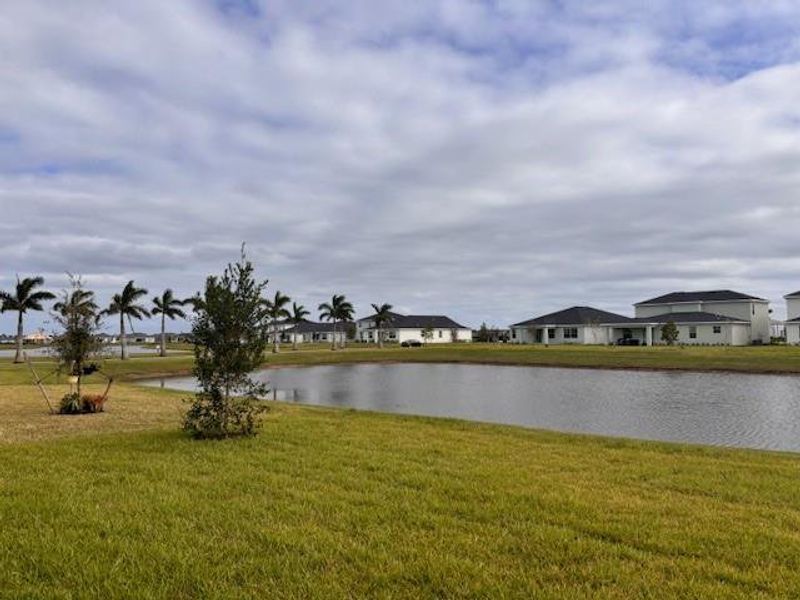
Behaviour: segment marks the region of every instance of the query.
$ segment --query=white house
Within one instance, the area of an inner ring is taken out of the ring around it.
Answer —
[[[787,307],[787,318],[785,325],[786,342],[789,344],[800,344],[800,291],[798,291],[784,296]]]
[[[332,322],[322,323],[308,321],[304,321],[289,328],[283,329],[281,335],[283,341],[288,343],[296,341],[298,344],[307,343],[332,343],[334,336],[334,326]],[[337,323],[335,337],[338,344],[346,339],[347,331],[347,324],[343,323]]]
[[[554,344],[605,344],[614,342],[615,328],[620,328],[619,337],[624,337],[624,328],[630,325],[638,325],[634,320],[628,317],[587,306],[577,306],[530,319],[511,326],[511,343]]]
[[[627,343],[645,345],[660,344],[664,325],[672,321],[678,329],[678,343],[686,345],[747,345],[753,343],[770,343],[769,305],[767,300],[728,290],[696,292],[675,292],[635,304],[635,318],[628,317],[585,306],[578,306],[518,323],[511,327],[511,343],[558,344],[612,344]],[[800,317],[800,293],[798,299],[798,317]],[[796,333],[800,344],[800,327]]]
[[[674,292],[634,304],[636,319],[641,322],[650,322],[656,327],[672,320],[679,328],[679,344],[722,344],[729,345],[766,344],[770,343],[771,327],[769,304],[768,300],[730,290],[713,290],[711,291]]]
[[[472,330],[443,315],[403,315],[395,313],[390,313],[391,321],[383,326],[384,341],[400,343],[415,341],[431,343],[472,342]],[[374,316],[362,318],[356,322],[356,340],[363,342],[378,342],[378,330],[374,321]],[[424,330],[429,330],[433,337],[425,341],[423,334]]]

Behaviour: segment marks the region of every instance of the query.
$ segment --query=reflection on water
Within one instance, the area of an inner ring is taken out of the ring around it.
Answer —
[[[271,400],[483,421],[551,429],[660,440],[800,451],[800,376],[593,370],[444,364],[365,365],[361,364],[266,370],[258,373],[258,378],[271,384]],[[166,387],[191,391],[196,385],[192,378],[166,379]],[[152,381],[148,385],[162,385],[162,381]]]

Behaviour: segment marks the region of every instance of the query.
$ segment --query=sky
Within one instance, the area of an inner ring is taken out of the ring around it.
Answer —
[[[114,0],[4,0],[0,9],[0,288],[7,289],[18,275],[43,275],[53,291],[66,286],[66,272],[80,274],[104,303],[131,278],[155,295],[168,286],[184,297],[201,289],[205,278],[237,258],[241,242],[269,285],[312,309],[335,293],[345,293],[363,317],[374,303],[390,302],[398,312],[448,315],[468,326],[508,324],[577,304],[631,314],[633,303],[668,291],[730,288],[770,299],[776,318],[785,314],[783,295],[800,287],[800,2],[776,0],[661,1],[379,0]],[[0,315],[0,332],[12,332],[14,315]],[[47,314],[30,317],[30,327],[48,326]],[[136,325],[139,331],[157,330],[153,321]]]

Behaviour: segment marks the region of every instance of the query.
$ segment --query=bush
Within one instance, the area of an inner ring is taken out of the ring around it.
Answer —
[[[216,391],[198,393],[184,419],[183,428],[193,437],[199,439],[208,439],[223,438],[235,436],[251,436],[256,434],[260,426],[259,416],[267,410],[267,406],[260,400],[250,397],[233,397],[226,400],[222,394]]]
[[[106,397],[102,395],[88,395],[82,396],[76,392],[72,392],[62,397],[59,406],[59,413],[71,415],[103,412]]]

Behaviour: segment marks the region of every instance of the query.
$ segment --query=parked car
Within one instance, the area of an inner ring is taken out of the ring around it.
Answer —
[[[617,340],[617,345],[624,346],[640,346],[640,340],[636,338],[621,338]]]
[[[406,340],[401,343],[401,347],[420,347],[422,346],[422,342],[417,340]]]

